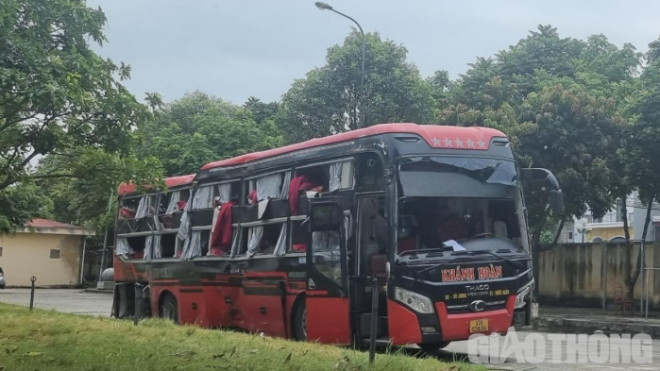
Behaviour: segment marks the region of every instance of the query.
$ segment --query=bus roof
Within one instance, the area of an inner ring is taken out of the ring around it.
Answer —
[[[364,128],[306,141],[264,151],[245,154],[240,156],[207,163],[200,170],[207,170],[220,167],[244,164],[295,151],[353,140],[363,137],[392,133],[416,134],[422,137],[430,147],[447,149],[449,148],[469,150],[487,150],[493,137],[506,137],[502,132],[492,128],[476,127],[443,126],[435,125],[420,125],[412,123],[391,123],[376,125]]]
[[[164,179],[165,185],[169,188],[171,188],[188,184],[192,184],[195,174],[189,174],[187,175],[169,177]],[[136,191],[135,183],[120,183],[118,190],[118,195],[125,195],[137,192]],[[145,186],[148,188],[150,186]]]

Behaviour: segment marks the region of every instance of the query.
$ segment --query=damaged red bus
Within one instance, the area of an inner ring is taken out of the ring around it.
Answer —
[[[229,327],[281,337],[341,344],[362,345],[369,337],[373,317],[377,338],[395,345],[416,344],[425,349],[438,349],[451,341],[467,339],[472,333],[506,333],[511,325],[531,321],[530,300],[534,284],[521,177],[534,181],[557,209],[561,207],[561,192],[554,176],[545,169],[517,169],[509,142],[503,133],[490,128],[402,124],[384,124],[205,164],[195,176],[170,178],[167,193],[139,194],[125,184],[120,190],[114,261],[116,288],[113,312],[118,318],[148,313],[182,323],[214,328]],[[372,296],[378,294],[376,315],[372,316]]]

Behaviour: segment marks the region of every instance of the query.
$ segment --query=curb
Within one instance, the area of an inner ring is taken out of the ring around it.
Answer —
[[[607,334],[633,334],[642,333],[647,334],[654,339],[660,339],[660,325],[656,324],[647,324],[639,322],[633,323],[627,323],[623,322],[617,323],[611,323],[600,321],[597,319],[587,320],[579,319],[549,318],[539,317],[534,320],[533,326],[534,330],[538,331],[568,333],[588,333],[601,332]]]

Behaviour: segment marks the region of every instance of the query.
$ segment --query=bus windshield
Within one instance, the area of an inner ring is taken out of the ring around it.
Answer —
[[[505,160],[473,158],[439,157],[421,157],[407,158],[399,162],[400,195],[398,209],[397,254],[407,255],[432,251],[434,255],[439,256],[438,252],[448,252],[486,250],[517,251],[528,250],[528,245],[521,193],[515,166],[513,162]]]
[[[399,162],[399,173],[403,196],[451,196],[455,197],[496,196],[510,196],[513,188],[519,186],[519,181],[514,163],[509,160],[457,157],[423,156],[425,157],[411,157],[403,159]]]

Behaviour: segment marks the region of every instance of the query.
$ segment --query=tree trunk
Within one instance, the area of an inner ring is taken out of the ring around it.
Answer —
[[[640,250],[640,254],[636,260],[635,267],[631,274],[626,281],[627,291],[627,297],[631,299],[633,298],[634,288],[638,278],[642,269],[642,262],[645,257],[643,256],[644,252],[643,246],[645,243],[649,225],[651,220],[651,214],[654,197],[651,197],[648,204],[646,214],[645,222],[641,239]]]
[[[628,221],[627,212],[627,195],[623,195],[621,198],[621,203],[622,217],[624,233],[627,245],[628,244],[630,244],[630,234]]]
[[[562,231],[566,220],[566,215],[562,216],[557,230],[554,237],[552,244],[552,248],[556,247],[557,243]]]

